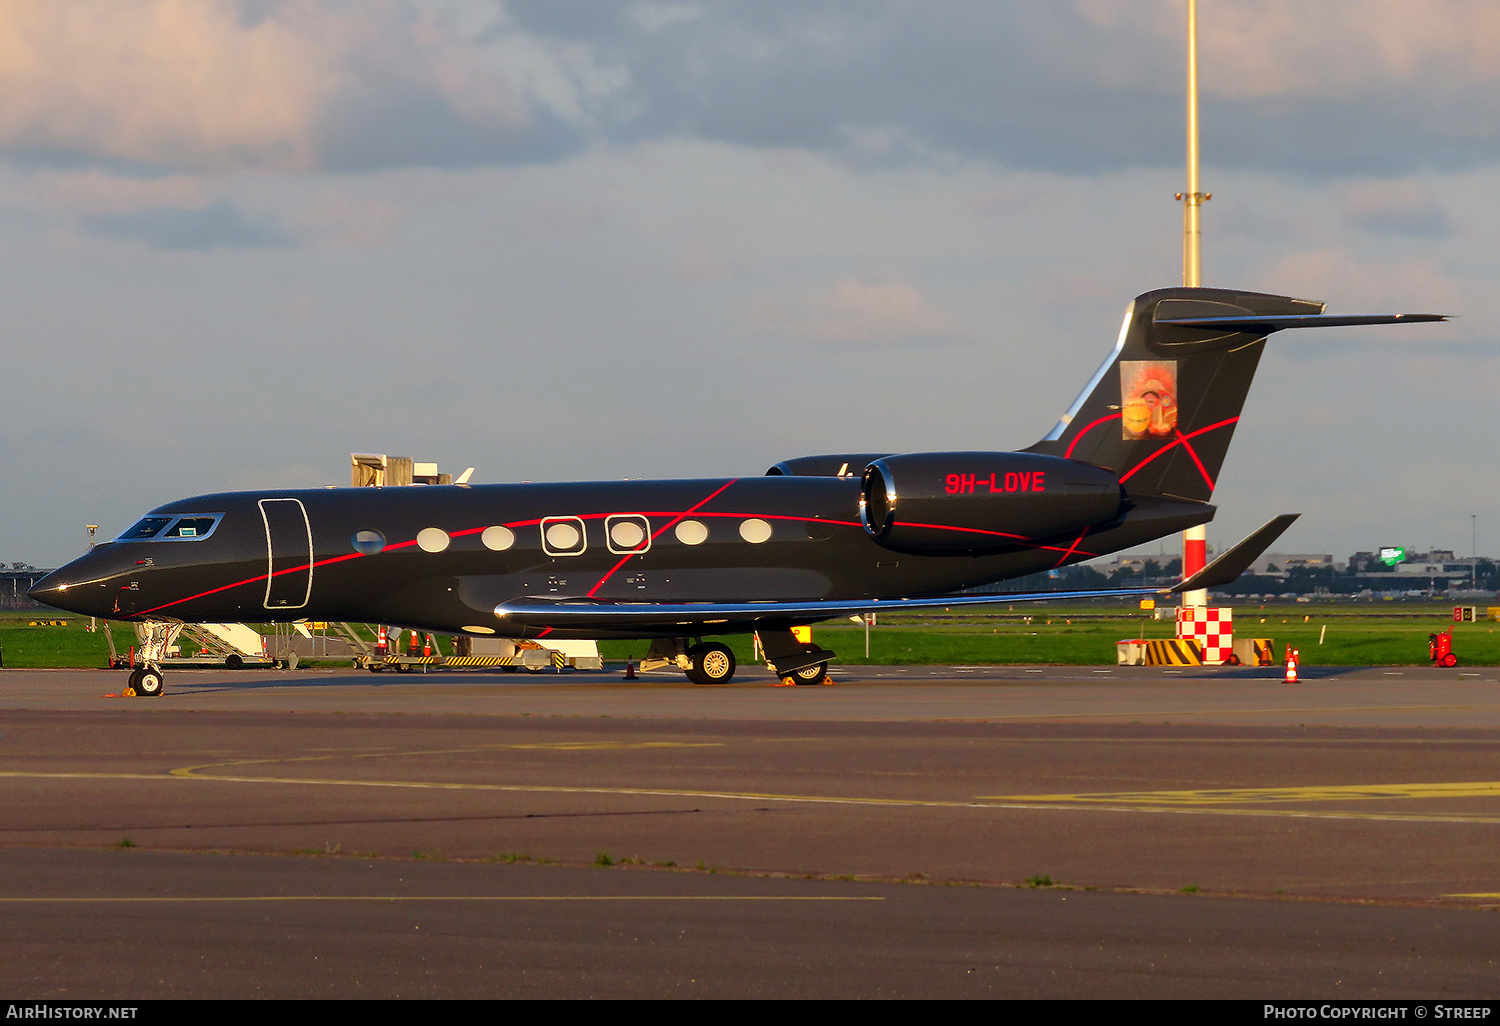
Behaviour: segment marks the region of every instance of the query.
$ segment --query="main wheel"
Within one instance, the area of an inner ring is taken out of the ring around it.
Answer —
[[[138,697],[158,697],[163,693],[164,685],[162,673],[158,670],[150,668],[145,668],[136,672],[140,675],[132,683]]]
[[[690,664],[686,674],[693,683],[700,685],[717,685],[730,683],[736,669],[736,662],[732,649],[721,643],[705,643],[690,647],[686,653],[689,658]]]
[[[828,665],[824,662],[794,671],[787,677],[797,685],[820,685],[826,682]]]

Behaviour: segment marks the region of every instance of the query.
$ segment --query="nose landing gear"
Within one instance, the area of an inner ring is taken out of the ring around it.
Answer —
[[[160,669],[150,665],[134,669],[129,676],[128,681],[129,687],[140,697],[160,697],[164,689],[163,675]]]

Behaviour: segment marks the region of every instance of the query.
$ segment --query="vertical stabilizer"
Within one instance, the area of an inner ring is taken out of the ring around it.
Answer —
[[[1211,497],[1265,343],[1273,324],[1237,323],[1205,327],[1166,322],[1224,318],[1247,323],[1258,317],[1282,318],[1316,316],[1324,309],[1322,303],[1273,295],[1208,288],[1168,288],[1139,295],[1128,310],[1116,348],[1052,432],[1027,451],[1076,459],[1112,469],[1130,492],[1206,501]]]

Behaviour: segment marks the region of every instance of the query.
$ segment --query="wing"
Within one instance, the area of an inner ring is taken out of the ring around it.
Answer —
[[[965,607],[1097,597],[1126,597],[1162,594],[1167,589],[1108,589],[1092,591],[974,594],[911,598],[785,602],[701,603],[641,603],[586,600],[523,598],[500,603],[494,613],[505,623],[519,627],[585,630],[653,629],[688,632],[695,628],[714,628],[704,633],[728,632],[765,626],[810,623],[870,612],[899,612],[919,609]]]
[[[901,598],[791,602],[671,603],[608,602],[586,599],[517,598],[497,605],[494,612],[502,622],[520,628],[550,628],[572,630],[633,630],[689,634],[707,627],[702,633],[724,633],[791,624],[804,624],[872,612],[898,612],[922,609],[964,607],[1102,597],[1119,598],[1160,595],[1198,588],[1221,586],[1235,579],[1298,518],[1298,514],[1284,514],[1272,520],[1183,583],[1171,588],[1108,589],[1086,591],[974,594]]]

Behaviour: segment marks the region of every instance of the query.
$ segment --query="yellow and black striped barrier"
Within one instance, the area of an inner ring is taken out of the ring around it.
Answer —
[[[507,666],[516,665],[514,658],[505,656],[455,656],[446,658],[445,665],[449,666],[462,667]]]
[[[1257,639],[1252,640],[1254,656],[1258,666],[1264,666],[1273,665],[1277,663],[1272,639]]]
[[[1156,639],[1145,642],[1145,665],[1156,666],[1202,666],[1201,651],[1197,642],[1191,639]]]

